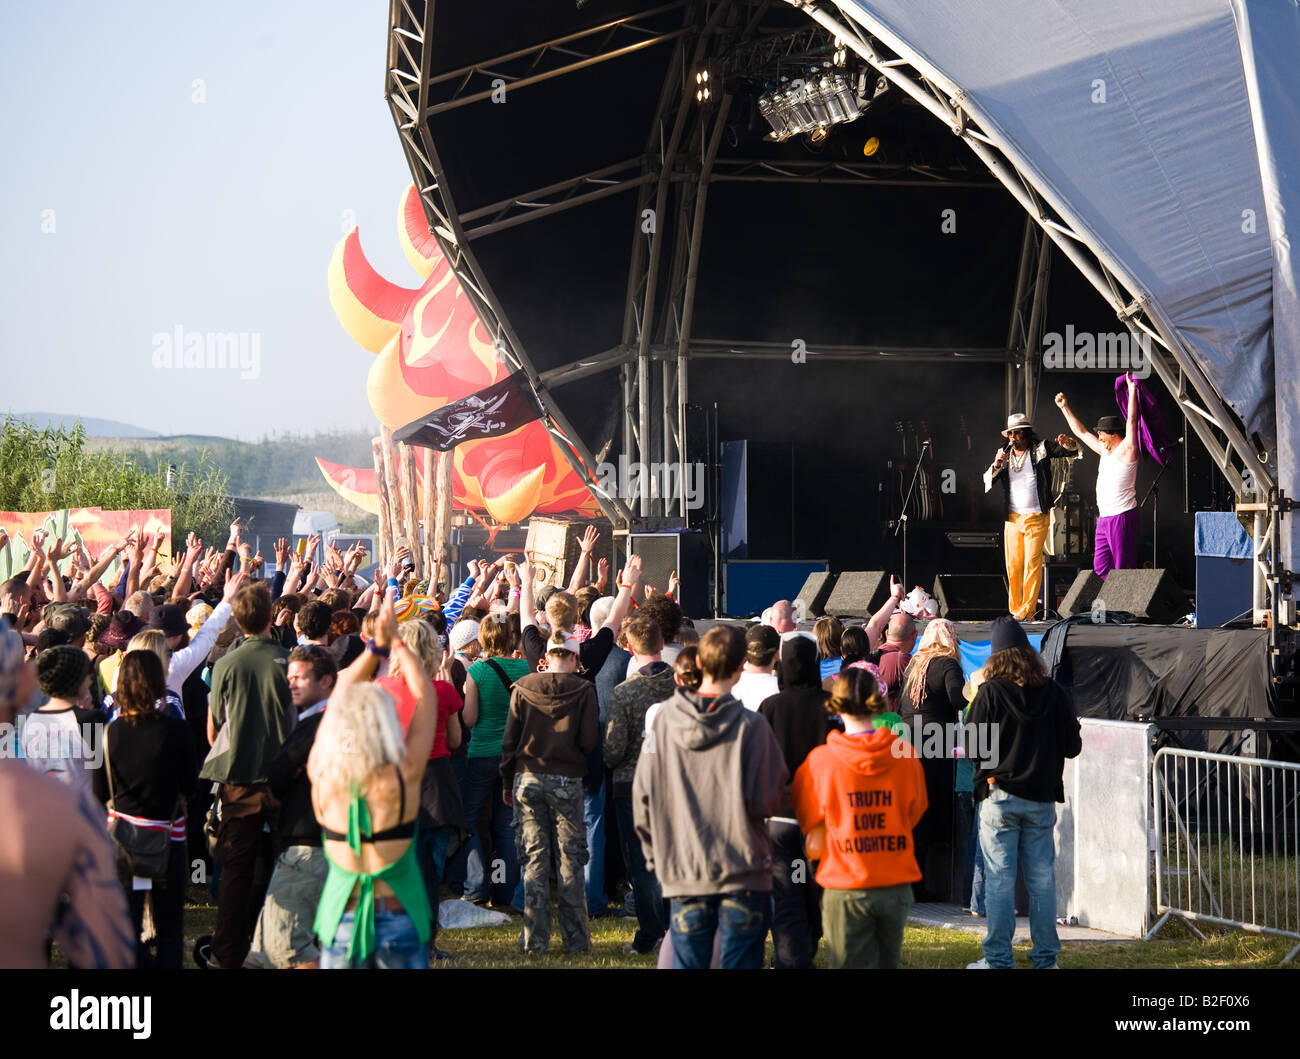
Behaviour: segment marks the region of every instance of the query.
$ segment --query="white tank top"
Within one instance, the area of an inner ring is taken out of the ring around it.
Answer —
[[[1096,488],[1098,513],[1103,517],[1118,515],[1137,506],[1135,487],[1138,461],[1126,462],[1121,460],[1112,452],[1105,452],[1100,457]]]
[[[1041,513],[1037,490],[1037,477],[1035,468],[1030,458],[1030,453],[1026,452],[1023,465],[1019,471],[1014,470],[1014,465],[1008,463],[1007,469],[1010,485],[1010,506],[1013,513]]]

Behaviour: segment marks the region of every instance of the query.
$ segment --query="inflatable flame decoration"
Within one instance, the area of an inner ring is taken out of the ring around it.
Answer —
[[[509,373],[429,229],[413,184],[404,191],[399,208],[399,232],[404,253],[424,282],[416,289],[399,286],[381,277],[365,259],[355,227],[336,247],[327,272],[331,304],[342,326],[359,345],[377,355],[368,377],[367,390],[371,407],[381,423],[395,430],[506,377]],[[535,421],[505,436],[462,443],[454,451],[453,494],[455,508],[485,512],[501,523],[518,523],[533,513],[594,513],[598,506],[580,477],[574,472],[541,422]],[[340,496],[374,514],[379,512],[374,468],[349,468],[317,458],[321,471]]]

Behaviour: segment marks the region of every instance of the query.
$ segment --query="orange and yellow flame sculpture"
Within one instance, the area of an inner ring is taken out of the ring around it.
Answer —
[[[336,247],[328,269],[329,299],[342,326],[359,345],[377,355],[368,377],[367,394],[378,421],[395,430],[506,377],[509,373],[429,229],[413,184],[404,191],[399,209],[399,232],[405,256],[424,281],[417,289],[402,287],[381,277],[364,257],[355,228]],[[464,442],[454,450],[453,503],[457,509],[485,512],[500,523],[518,523],[533,513],[594,513],[598,506],[580,477],[574,472],[541,422],[535,421],[503,437]],[[340,495],[371,513],[379,513],[374,469],[345,467],[317,458],[322,473]]]

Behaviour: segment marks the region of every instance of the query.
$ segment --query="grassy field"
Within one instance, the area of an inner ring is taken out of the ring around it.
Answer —
[[[1180,923],[1169,923],[1155,941],[1066,942],[1059,961],[1063,969],[1180,969],[1275,968],[1294,945],[1293,940],[1236,932],[1206,933],[1208,941],[1200,942]],[[439,931],[439,946],[455,958],[436,965],[434,969],[514,968],[654,968],[655,956],[629,956],[622,951],[635,932],[635,919],[601,918],[591,922],[593,950],[581,956],[567,956],[561,950],[557,926],[553,926],[553,952],[543,956],[526,956],[518,952],[519,921],[503,926]],[[905,934],[902,966],[917,969],[959,969],[980,958],[982,933],[910,925]],[[216,910],[205,888],[192,886],[186,916],[186,935],[191,940],[214,929]],[[1028,945],[1015,946],[1017,967],[1029,968]],[[1287,967],[1300,966],[1300,957]],[[187,954],[187,968],[195,967]]]

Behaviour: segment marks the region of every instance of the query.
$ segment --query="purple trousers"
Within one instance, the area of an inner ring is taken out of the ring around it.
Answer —
[[[1136,568],[1138,564],[1138,555],[1141,515],[1140,508],[1132,508],[1117,515],[1099,517],[1095,532],[1094,571],[1103,580],[1111,570]]]

